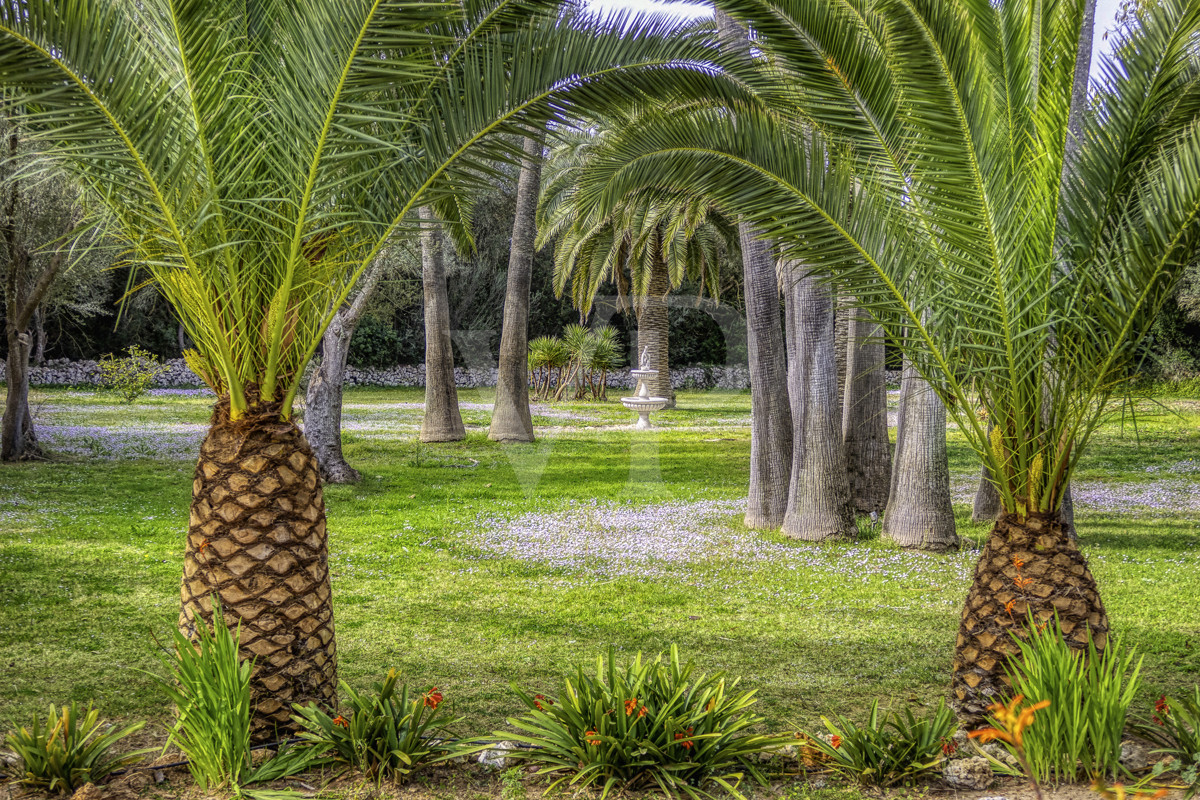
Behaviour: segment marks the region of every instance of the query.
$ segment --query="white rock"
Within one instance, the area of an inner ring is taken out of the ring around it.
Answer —
[[[989,762],[986,758],[977,756],[969,758],[961,759],[948,762],[943,769],[943,777],[949,785],[956,788],[974,791],[986,790],[994,783],[995,777]]]

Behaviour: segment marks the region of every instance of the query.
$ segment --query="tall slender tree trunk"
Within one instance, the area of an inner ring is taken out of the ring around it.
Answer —
[[[787,353],[781,329],[779,285],[770,244],[762,238],[754,227],[743,222],[738,227],[743,269],[751,398],[751,444],[748,504],[744,524],[751,529],[779,529],[786,514],[792,464],[793,427],[787,389]],[[715,18],[722,47],[733,52],[749,53],[750,45],[747,32],[725,13],[717,9]]]
[[[780,529],[786,515],[793,456],[793,423],[787,388],[788,366],[780,316],[780,300],[776,270],[769,243],[762,240],[752,226],[743,223],[738,226],[743,264],[751,396],[751,445],[748,508],[743,522],[747,527],[761,529]]]
[[[884,369],[885,352],[880,327],[865,310],[851,308],[847,325],[846,371],[842,424],[842,435],[851,494],[856,511],[861,514],[881,514],[886,508],[890,489],[892,469],[890,443],[888,435],[886,377]]]
[[[957,548],[960,544],[956,531],[950,492],[946,432],[946,411],[941,401],[907,360],[903,372],[901,395],[901,417],[898,422],[897,448],[893,469],[890,495],[883,519],[882,536],[905,547],[941,551]]]
[[[230,420],[228,398],[221,398],[214,410],[211,427],[203,442],[194,475],[193,495],[181,586],[180,631],[195,640],[198,624],[212,625],[213,599],[219,598],[227,624],[240,627],[240,650],[244,657],[256,659],[251,681],[254,733],[258,740],[271,740],[290,728],[291,704],[314,702],[329,709],[336,706],[337,675],[335,642],[328,563],[325,511],[317,461],[299,427],[282,419],[278,405],[252,407],[251,412],[237,420]]]
[[[1085,557],[1067,534],[1057,513],[1031,515],[1024,519],[1004,513],[996,521],[979,560],[961,618],[953,666],[952,699],[961,717],[970,725],[982,722],[987,706],[1009,692],[1003,668],[1018,651],[1010,636],[1023,634],[1030,613],[1036,625],[1052,623],[1057,613],[1064,639],[1071,648],[1085,653],[1090,637],[1099,651],[1106,647],[1109,628],[1106,612]]]
[[[465,438],[465,430],[460,413],[455,382],[451,335],[448,292],[445,273],[440,229],[430,208],[425,205],[419,212],[422,223],[421,239],[426,345],[426,384],[425,407],[419,439],[423,442],[439,442],[458,441]]]
[[[358,323],[378,282],[382,268],[381,262],[376,261],[360,281],[354,299],[335,314],[322,339],[322,356],[307,387],[305,396],[304,433],[317,458],[322,478],[327,483],[355,483],[362,477],[345,459],[342,448],[342,426],[343,392],[349,348]]]
[[[516,207],[510,253],[500,347],[498,376],[495,401],[489,436],[491,440],[529,442],[535,439],[529,403],[528,356],[528,327],[532,264],[535,250],[536,230],[535,215],[538,199],[543,151],[543,141],[541,136],[526,138],[516,197]]]
[[[651,396],[668,398],[667,408],[675,406],[675,394],[672,385],[668,358],[669,346],[669,326],[666,299],[670,289],[666,262],[657,255],[652,264],[647,296],[636,299],[638,334],[638,354],[649,347],[650,364],[652,369],[658,370],[658,374],[649,379],[646,383]]]
[[[803,265],[792,265],[788,271],[791,323],[789,337],[795,336],[789,368],[789,389],[792,394],[793,425],[803,433],[796,437],[788,505],[782,528],[784,535],[803,540],[852,539],[857,536],[841,433],[841,400],[837,383],[835,340],[835,310],[831,288],[815,275],[802,275]]]

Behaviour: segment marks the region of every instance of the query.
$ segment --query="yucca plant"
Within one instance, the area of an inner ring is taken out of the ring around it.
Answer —
[[[111,751],[122,740],[140,730],[145,724],[140,722],[118,729],[99,721],[99,712],[90,705],[81,712],[76,703],[57,709],[51,704],[44,726],[36,715],[30,727],[21,727],[6,735],[7,744],[22,761],[20,783],[55,793],[71,793],[86,783],[98,783],[115,771],[136,762],[149,753],[154,752],[154,748],[128,751],[115,756]]]
[[[682,664],[674,644],[667,656],[644,661],[640,654],[620,666],[611,646],[607,658],[597,658],[594,673],[579,665],[557,695],[538,694],[513,686],[529,713],[507,721],[520,733],[494,732],[495,739],[514,741],[531,746],[506,753],[510,757],[543,767],[538,774],[555,775],[550,790],[562,784],[600,788],[602,798],[616,790],[654,788],[668,796],[709,797],[712,785],[740,798],[737,787],[746,775],[762,785],[766,780],[758,765],[759,756],[792,740],[747,732],[763,721],[748,710],[756,702],[753,691],[738,692],[739,678],[727,683],[724,674],[694,675],[693,663]]]
[[[590,351],[587,366],[593,400],[607,400],[606,385],[608,372],[622,365],[620,341],[617,330],[611,326],[605,325],[592,330],[593,345]]]
[[[821,717],[829,734],[821,736],[813,732],[801,732],[809,747],[821,754],[824,766],[850,779],[864,784],[885,787],[912,783],[934,772],[943,762],[947,745],[952,739],[957,728],[953,713],[942,700],[927,716],[917,718],[908,707],[900,714],[880,711],[876,700],[872,705],[865,724],[860,726],[843,716]]]
[[[669,19],[610,17],[602,22],[578,13],[561,13],[556,0],[347,0],[298,3],[284,0],[0,0],[0,92],[25,113],[32,138],[52,166],[72,174],[111,218],[132,262],[172,305],[193,342],[186,360],[219,397],[194,476],[179,625],[192,640],[213,620],[212,595],[240,622],[242,655],[257,660],[252,677],[257,735],[288,724],[291,703],[334,704],[337,678],[323,495],[314,456],[291,414],[302,374],[332,316],[383,247],[435,215],[462,236],[466,194],[495,173],[496,160],[518,160],[517,135],[539,131],[577,99],[595,107],[644,92],[707,52],[701,36],[674,36]],[[691,92],[715,91],[711,71],[695,69]]]
[[[1119,776],[1121,749],[1129,708],[1139,690],[1142,660],[1132,648],[1124,650],[1116,638],[1101,653],[1091,644],[1083,653],[1069,647],[1055,624],[1030,624],[1024,637],[1016,640],[1021,656],[1009,663],[1008,675],[1012,695],[1020,695],[1032,701],[1049,701],[1049,706],[1038,713],[1036,725],[1031,725],[1024,735],[1024,755],[1037,783],[1056,783],[1080,779],[1113,778]]]
[[[548,399],[551,388],[562,383],[562,372],[569,362],[569,354],[564,344],[558,337],[542,336],[531,341],[529,347],[529,367],[534,390],[534,396],[542,400]]]
[[[577,192],[581,214],[602,218],[639,191],[701,193],[775,241],[786,263],[805,265],[784,278],[795,281],[810,270],[842,282],[929,384],[995,481],[1004,509],[987,540],[961,618],[953,669],[953,704],[976,721],[1005,691],[1003,669],[1017,649],[1008,631],[1057,610],[1070,648],[1106,647],[1109,620],[1087,561],[1062,525],[1060,506],[1070,478],[1096,428],[1123,400],[1122,389],[1136,364],[1138,346],[1200,240],[1200,72],[1193,45],[1200,30],[1200,0],[1169,0],[1138,5],[1135,23],[1116,34],[1113,55],[1102,57],[1088,103],[1071,105],[1084,0],[1044,3],[1034,0],[716,0],[716,7],[754,31],[754,48],[720,57],[731,79],[754,95],[738,103],[655,104],[597,144]]]

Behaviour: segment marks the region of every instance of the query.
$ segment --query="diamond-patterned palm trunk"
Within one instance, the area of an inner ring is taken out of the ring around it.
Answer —
[[[243,657],[256,660],[251,685],[254,714],[252,724],[256,740],[268,740],[289,727],[290,704],[314,702],[327,708],[336,704],[336,654],[328,562],[325,511],[317,461],[300,429],[281,418],[278,408],[258,410],[231,422],[226,399],[215,408],[210,431],[203,442],[196,470],[181,592],[180,631],[195,640],[197,619],[211,626],[213,595],[219,597],[229,627],[240,625],[240,647]]]
[[[1012,514],[1002,514],[996,521],[981,556],[964,607],[955,651],[952,684],[952,700],[961,718],[969,725],[982,723],[987,707],[1009,691],[1003,669],[1008,659],[1018,651],[1011,634],[1024,635],[1030,612],[1036,625],[1052,624],[1057,613],[1065,641],[1071,648],[1085,652],[1090,637],[1099,652],[1107,646],[1108,621],[1098,588],[1081,551],[1069,536],[1058,514],[1034,514],[1022,520]]]

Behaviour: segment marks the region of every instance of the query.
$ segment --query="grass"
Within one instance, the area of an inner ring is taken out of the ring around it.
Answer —
[[[489,731],[520,710],[509,681],[542,690],[554,687],[561,672],[606,651],[658,653],[674,643],[703,670],[726,669],[760,692],[759,710],[775,728],[814,724],[823,712],[862,717],[872,700],[933,706],[945,691],[961,604],[986,526],[967,522],[975,461],[953,431],[950,452],[964,552],[945,556],[905,552],[877,539],[849,545],[808,545],[742,529],[737,503],[747,491],[749,396],[731,392],[683,393],[677,410],[658,414],[649,433],[629,430],[632,415],[617,403],[541,406],[535,417],[541,439],[530,445],[499,445],[486,440],[488,390],[461,391],[468,439],[448,446],[418,444],[421,393],[413,390],[352,390],[346,395],[347,457],[364,473],[363,483],[326,489],[341,676],[361,690],[395,666],[411,684],[439,686],[467,732]],[[156,653],[178,618],[179,581],[193,463],[174,453],[193,453],[209,412],[209,399],[183,396],[146,398],[130,407],[84,391],[38,390],[33,401],[45,438],[74,453],[56,460],[0,467],[0,722],[27,718],[50,703],[94,700],[104,715],[167,720],[168,702],[144,671],[161,671]],[[1200,446],[1200,408],[1177,397],[1165,401],[1179,413],[1139,418],[1137,431],[1115,423],[1103,429],[1078,476],[1081,495],[1116,498],[1100,512],[1077,506],[1077,521],[1115,628],[1146,656],[1143,695],[1134,705],[1147,713],[1153,698],[1192,685],[1200,668],[1200,512],[1186,506],[1200,479],[1187,463]],[[603,524],[611,505],[622,515],[616,528]]]

